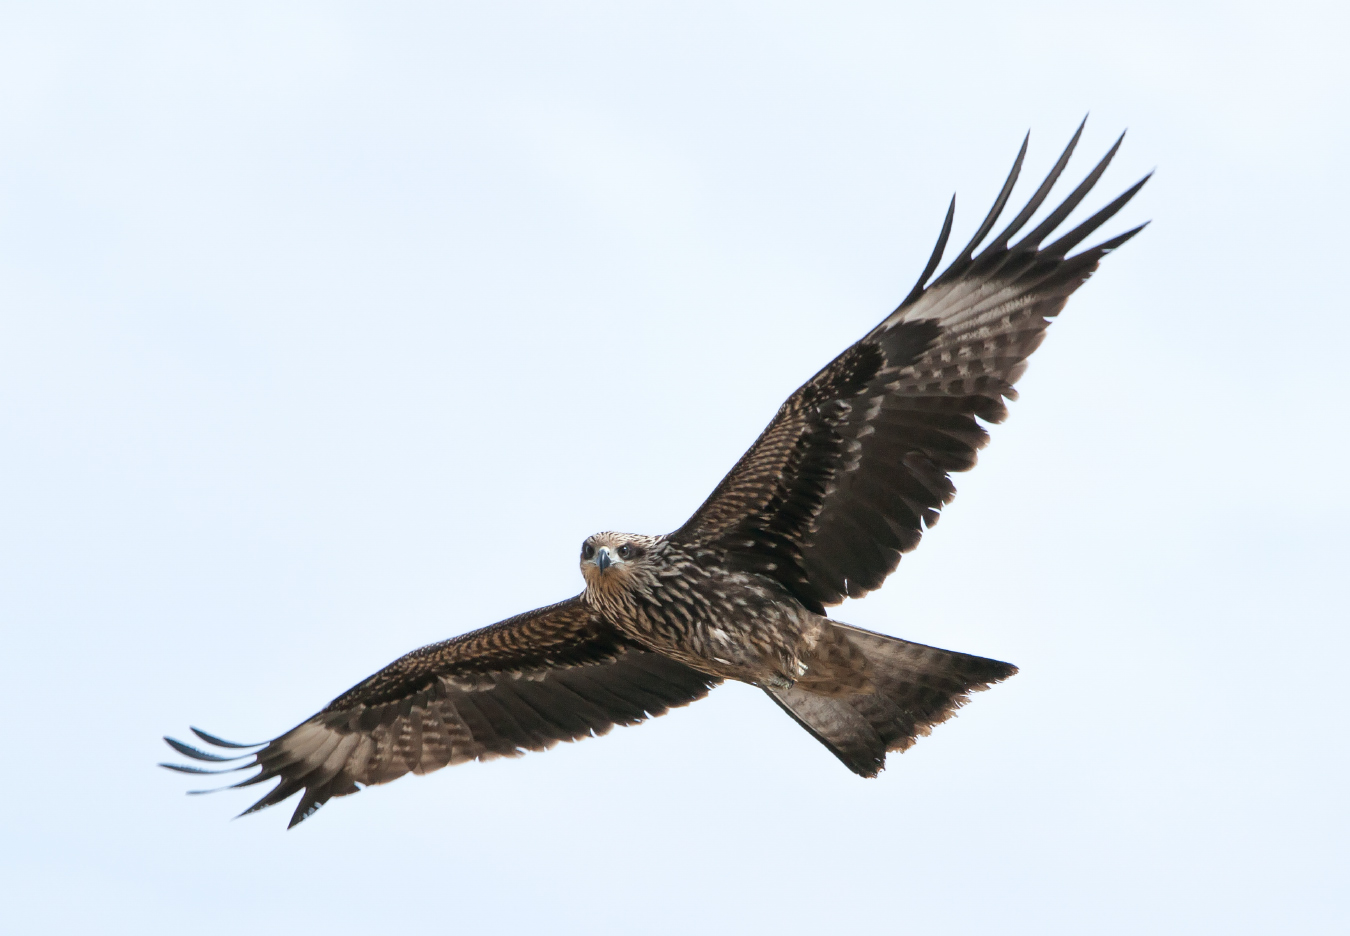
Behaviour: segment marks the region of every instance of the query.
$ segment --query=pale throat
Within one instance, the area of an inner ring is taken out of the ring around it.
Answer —
[[[640,576],[632,573],[624,574],[616,570],[589,574],[586,578],[585,600],[594,607],[608,612],[617,617],[630,619],[637,614],[637,592],[641,590]]]

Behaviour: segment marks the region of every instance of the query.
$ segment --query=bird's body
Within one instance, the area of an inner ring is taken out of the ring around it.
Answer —
[[[1008,200],[1026,151],[1026,142],[992,210],[957,259],[931,283],[951,231],[952,209],[919,283],[890,315],[798,389],[701,507],[677,530],[663,537],[601,532],[584,541],[580,561],[586,588],[579,596],[408,654],[340,696],[313,717],[265,745],[238,745],[192,729],[216,748],[251,751],[232,758],[166,739],[179,752],[200,761],[246,761],[225,771],[262,768],[236,787],[279,777],[281,782],[247,811],[262,809],[303,790],[292,825],[334,796],[462,761],[514,755],[635,723],[700,698],[724,679],[758,686],[858,775],[875,776],[889,752],[905,750],[980,690],[1017,672],[1010,664],[879,635],[828,619],[826,607],[878,588],[955,494],[949,475],[969,469],[988,438],[983,423],[1002,422],[1015,383],[1053,318],[1106,254],[1138,232],[1139,227],[1070,257],[1067,253],[1119,210],[1143,185],[1142,180],[1057,241],[1041,246],[1096,183],[1120,141],[1067,198],[1017,243],[1010,242],[1045,200],[1078,140],[1077,134],[1048,177],[1007,228],[976,254]],[[223,772],[165,764],[193,774]]]
[[[804,674],[828,626],[826,619],[804,608],[777,582],[752,573],[732,571],[709,556],[702,562],[671,540],[602,532],[587,542],[608,543],[611,554],[622,544],[643,544],[643,552],[634,559],[618,561],[600,573],[593,561],[582,560],[588,585],[581,598],[635,643],[717,677],[742,681],[753,685],[786,687]]]

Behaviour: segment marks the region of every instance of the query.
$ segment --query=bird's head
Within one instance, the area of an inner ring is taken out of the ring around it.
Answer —
[[[605,589],[633,587],[651,567],[651,551],[657,541],[656,537],[602,531],[589,537],[581,544],[580,567],[589,589]]]

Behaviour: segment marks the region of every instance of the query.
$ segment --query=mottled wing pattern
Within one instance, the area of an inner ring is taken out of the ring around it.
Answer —
[[[278,785],[245,812],[255,812],[304,791],[290,823],[296,825],[332,797],[352,794],[366,785],[388,782],[410,772],[421,774],[469,760],[514,756],[608,731],[615,725],[632,725],[703,697],[719,680],[629,643],[604,619],[576,597],[410,653],[353,687],[311,718],[263,746],[237,745],[193,728],[196,735],[219,749],[261,749],[234,757],[203,751],[173,739],[165,739],[177,752],[200,761],[247,760],[244,764],[221,771],[167,764],[163,766],[189,773],[216,773],[260,767],[260,772],[233,786],[247,786],[280,777]]]
[[[1120,139],[1068,198],[1019,241],[1011,242],[1045,200],[1066,165],[1082,131],[1081,126],[1051,172],[1018,216],[977,255],[975,251],[992,229],[1016,182],[1027,147],[1026,141],[997,200],[970,243],[942,275],[925,287],[944,251],[954,215],[950,208],[935,250],[917,285],[895,312],[796,391],[699,510],[671,538],[703,558],[775,577],[815,612],[878,588],[956,493],[949,475],[970,469],[989,437],[981,422],[1000,423],[1028,359],[1071,294],[1093,273],[1102,257],[1137,233],[1141,226],[1070,257],[1068,253],[1117,212],[1147,182],[1147,176],[1087,220],[1046,246],[1040,246],[1092,189],[1120,145]]]

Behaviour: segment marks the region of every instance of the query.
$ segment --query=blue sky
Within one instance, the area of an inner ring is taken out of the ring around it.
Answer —
[[[1346,568],[1345,301],[1347,14],[1330,4],[964,4],[958,13],[869,4],[483,5],[0,5],[0,702],[4,704],[0,887],[16,932],[232,932],[251,925],[341,933],[385,927],[617,933],[887,931],[1341,933],[1347,924]],[[189,723],[245,741],[275,736],[402,652],[578,592],[577,544],[596,529],[665,532],[681,524],[797,385],[881,318],[912,286],[955,190],[957,244],[982,217],[1029,128],[1028,179],[1038,179],[1089,110],[1074,182],[1127,126],[1126,144],[1082,216],[1156,166],[1157,176],[1107,233],[1154,220],[1074,297],[1019,385],[1023,395],[936,528],[880,592],[837,609],[840,620],[1022,667],[870,782],[856,778],[755,690],[737,685],[647,725],[514,761],[467,765],[346,797],[286,834],[287,808],[230,823],[248,796],[183,797],[192,781],[154,768]]]

